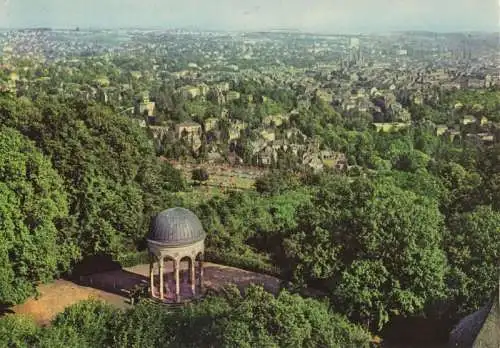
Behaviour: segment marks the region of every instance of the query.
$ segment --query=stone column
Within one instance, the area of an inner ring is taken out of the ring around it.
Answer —
[[[203,294],[204,290],[204,257],[202,254],[200,257],[199,265],[200,271],[199,269],[200,275],[200,293]]]
[[[150,270],[149,274],[150,278],[150,291],[151,297],[155,297],[154,278],[154,265],[155,259],[153,255],[150,255]]]
[[[176,302],[180,302],[180,273],[179,275],[180,262],[177,258],[174,262],[174,270],[175,286],[175,290]]]
[[[164,298],[164,259],[162,255],[159,259],[159,269],[160,287],[160,293],[159,297],[162,301]]]
[[[195,264],[196,262],[194,258],[191,258],[189,262],[190,280],[192,295],[195,296],[196,292],[196,283]]]

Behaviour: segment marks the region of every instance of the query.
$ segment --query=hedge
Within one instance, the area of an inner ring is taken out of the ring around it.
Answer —
[[[254,272],[261,273],[277,277],[281,276],[281,270],[277,267],[270,264],[269,261],[259,254],[250,255],[222,252],[210,249],[205,249],[205,261],[210,262]],[[117,257],[116,261],[120,263],[124,267],[131,267],[142,264],[149,264],[149,255],[148,251],[140,251],[131,253],[124,254]]]
[[[150,260],[149,259],[149,252],[147,251],[137,251],[139,252],[135,252],[124,254],[123,254],[117,257],[116,261],[119,262],[122,267],[131,267],[136,266],[142,264],[149,264]]]
[[[269,275],[277,277],[281,277],[281,270],[277,267],[270,264],[265,258],[258,254],[250,255],[222,252],[214,250],[208,249],[205,252],[205,260],[211,262],[227,266],[238,268],[245,270]]]

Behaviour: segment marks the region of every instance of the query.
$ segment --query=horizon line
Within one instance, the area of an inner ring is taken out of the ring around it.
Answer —
[[[357,35],[399,33],[420,33],[443,34],[471,33],[500,34],[500,29],[494,30],[477,29],[441,30],[415,29],[410,28],[406,29],[374,30],[352,30],[346,31],[314,30],[310,30],[290,28],[272,28],[250,29],[230,29],[200,28],[193,26],[178,27],[156,26],[119,26],[115,27],[95,26],[81,26],[77,25],[69,27],[67,26],[54,27],[50,26],[37,25],[35,26],[0,27],[1,31],[39,30],[67,31],[86,30],[94,31],[97,30],[108,30],[112,31],[123,30],[131,30],[148,31],[152,30],[159,31],[176,31],[180,30],[184,31],[201,32],[239,33],[284,33],[318,35]]]

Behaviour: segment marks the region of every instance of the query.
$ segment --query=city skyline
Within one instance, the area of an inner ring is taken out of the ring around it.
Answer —
[[[202,30],[246,31],[282,29],[329,33],[378,32],[413,30],[420,30],[441,32],[464,31],[499,31],[498,15],[499,5],[496,0],[456,0],[424,1],[410,0],[399,2],[392,0],[380,0],[375,3],[364,0],[352,1],[343,5],[341,0],[328,1],[312,0],[268,0],[240,1],[220,0],[216,3],[212,1],[188,0],[181,2],[153,0],[114,0],[77,2],[58,0],[35,1],[31,0],[0,0],[0,27],[7,28],[39,27],[70,28],[78,27],[87,28],[194,28]]]

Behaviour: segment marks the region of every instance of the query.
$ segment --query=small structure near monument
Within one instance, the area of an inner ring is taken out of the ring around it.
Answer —
[[[173,262],[173,275],[175,286],[175,302],[181,302],[180,284],[181,282],[180,275],[181,261],[187,258],[188,266],[189,282],[191,286],[191,296],[195,296],[203,291],[203,267],[204,245],[206,234],[197,216],[192,212],[184,208],[176,207],[161,212],[152,220],[147,241],[150,254],[150,293],[152,297],[163,301],[166,300],[165,293],[170,291],[166,277],[165,271],[165,262]],[[155,280],[155,264],[157,264],[158,278]]]
[[[450,336],[449,347],[472,348],[493,348],[500,347],[500,276],[499,278],[498,287],[493,295],[493,299],[485,306],[478,311],[466,317],[455,327]]]

